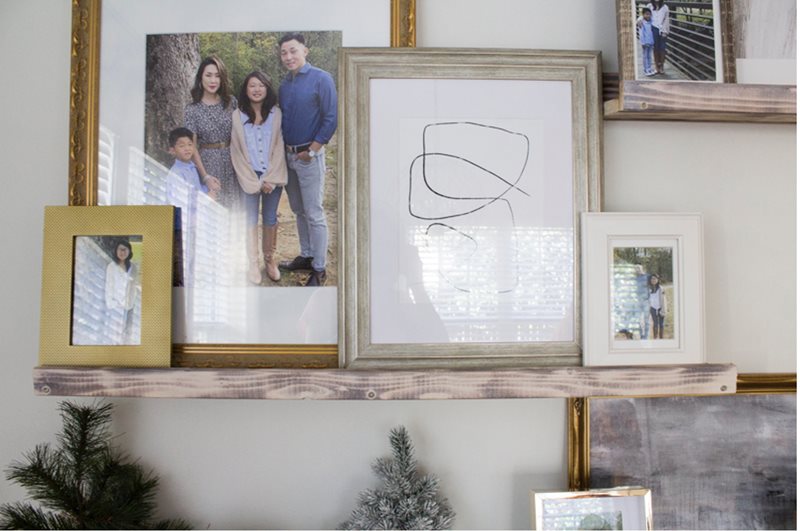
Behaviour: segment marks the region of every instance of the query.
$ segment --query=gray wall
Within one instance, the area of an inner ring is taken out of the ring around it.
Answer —
[[[369,465],[375,457],[388,454],[387,431],[401,422],[411,430],[422,466],[442,477],[442,488],[457,512],[456,528],[526,528],[529,524],[527,492],[530,487],[561,488],[566,487],[566,406],[564,400],[520,400],[380,403],[165,400],[116,400],[115,428],[120,446],[162,475],[161,506],[166,514],[188,517],[200,528],[331,528],[348,515],[359,490],[375,484]],[[735,362],[742,372],[796,371],[796,330],[796,137],[794,125],[607,122],[605,129],[605,198],[608,211],[701,211],[705,216],[708,357],[711,362]],[[59,427],[55,398],[37,398],[32,395],[31,369],[37,362],[43,206],[66,204],[67,190],[70,1],[66,0],[1,0],[0,5],[0,93],[2,124],[0,143],[5,204],[0,213],[0,277],[4,280],[0,298],[0,419],[0,466],[4,467],[39,442],[50,440]],[[613,0],[584,0],[567,8],[561,0],[469,2],[461,0],[417,0],[419,46],[503,46],[543,48],[602,49],[605,70],[616,71],[616,33]],[[0,502],[20,500],[25,492],[0,479]]]

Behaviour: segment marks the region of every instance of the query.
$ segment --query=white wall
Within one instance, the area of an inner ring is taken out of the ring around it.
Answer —
[[[116,400],[115,427],[121,447],[162,476],[160,505],[166,515],[183,515],[201,528],[331,528],[348,516],[359,490],[375,484],[369,465],[376,456],[388,455],[387,431],[402,422],[411,430],[422,466],[442,477],[442,488],[457,510],[456,528],[524,528],[529,525],[527,491],[531,486],[566,487],[566,408],[564,400],[522,400],[376,403],[165,400]],[[607,211],[700,211],[705,214],[708,356],[712,362],[734,361],[742,372],[795,371],[796,134],[793,126],[745,124],[704,124],[611,122],[605,126],[605,191]],[[4,201],[0,216],[0,276],[3,280],[0,301],[0,468],[58,431],[57,398],[33,397],[30,371],[37,359],[43,205],[66,204],[67,188],[70,0],[0,0],[0,124],[0,154]],[[613,0],[584,0],[566,10],[561,0],[496,0],[490,1],[418,0],[419,46],[495,46],[603,49],[605,69],[616,69],[616,35]],[[21,500],[25,492],[0,478],[0,502]]]

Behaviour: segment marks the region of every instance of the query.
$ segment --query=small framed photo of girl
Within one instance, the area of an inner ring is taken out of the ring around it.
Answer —
[[[173,249],[180,240],[175,221],[179,215],[173,206],[69,207],[45,207],[40,346],[40,365],[143,367],[169,367],[171,350]]]
[[[139,345],[141,341],[141,305],[142,295],[141,268],[144,245],[141,235],[103,236],[79,236],[75,238],[72,307],[72,345]]]
[[[611,365],[700,363],[705,361],[702,262],[702,221],[699,214],[598,214],[584,215],[584,275],[585,289],[584,364],[589,365]]]
[[[677,254],[674,241],[667,240],[663,242],[643,242],[643,247],[636,246],[636,242],[623,239],[612,246],[612,268],[610,282],[610,304],[612,331],[614,343],[623,343],[617,348],[622,348],[637,341],[650,342],[670,341],[675,339],[675,300],[678,290],[675,289],[674,260]],[[651,342],[642,347],[652,346]]]

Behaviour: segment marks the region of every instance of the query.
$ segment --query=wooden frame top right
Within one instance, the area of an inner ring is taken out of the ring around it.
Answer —
[[[673,0],[669,2],[642,0],[616,0],[619,55],[619,97],[605,102],[604,113],[606,119],[796,123],[796,85],[777,85],[737,83],[734,43],[734,0]]]

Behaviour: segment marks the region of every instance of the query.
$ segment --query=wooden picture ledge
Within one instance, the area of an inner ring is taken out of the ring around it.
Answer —
[[[764,85],[748,84],[625,80],[620,84],[618,74],[604,74],[603,82],[604,116],[605,120],[646,120],[775,123],[796,123],[796,85]]]
[[[35,394],[42,396],[79,396],[112,397],[346,400],[475,399],[536,398],[704,394],[730,394],[736,392],[737,370],[734,364],[694,364],[680,365],[620,367],[572,367],[489,370],[396,370],[388,371],[325,369],[148,369],[39,367],[33,370]]]

